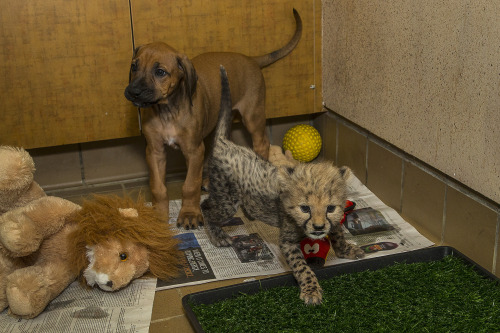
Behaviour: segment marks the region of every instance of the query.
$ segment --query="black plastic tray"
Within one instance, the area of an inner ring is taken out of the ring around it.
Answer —
[[[315,270],[318,279],[324,279],[339,275],[378,269],[402,262],[408,263],[427,262],[440,260],[447,256],[454,256],[460,258],[467,264],[472,266],[481,274],[494,280],[499,281],[497,277],[482,267],[454,248],[445,246],[439,246],[374,258],[355,261],[337,265],[325,267]],[[253,294],[263,290],[281,286],[297,286],[296,280],[291,273],[289,274],[248,282],[233,285],[199,292],[186,295],[182,299],[182,304],[189,320],[193,328],[196,332],[204,332],[200,323],[191,308],[191,304],[211,304],[242,294],[240,293]]]

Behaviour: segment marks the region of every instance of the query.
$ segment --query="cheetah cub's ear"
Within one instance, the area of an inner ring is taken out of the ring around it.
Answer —
[[[281,191],[285,191],[291,186],[290,183],[291,177],[295,171],[295,167],[287,166],[277,167],[277,179],[281,186]]]
[[[340,173],[343,179],[346,180],[349,178],[352,172],[350,168],[346,166],[343,166],[339,168]]]

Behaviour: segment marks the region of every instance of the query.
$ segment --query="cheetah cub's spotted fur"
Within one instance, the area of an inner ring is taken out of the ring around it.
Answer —
[[[315,239],[319,239],[329,235],[335,254],[342,258],[356,259],[364,256],[364,252],[357,246],[346,242],[340,224],[346,199],[346,187],[344,178],[348,176],[350,170],[344,167],[339,169],[329,162],[313,163],[299,163],[292,167],[278,167],[263,159],[251,150],[234,144],[228,138],[231,120],[231,101],[228,80],[225,70],[221,66],[221,78],[222,86],[221,107],[212,154],[208,163],[209,184],[209,196],[201,205],[206,224],[205,228],[212,243],[217,246],[228,246],[232,243],[231,238],[221,229],[221,224],[233,216],[240,205],[246,215],[280,229],[279,246],[300,287],[300,298],[307,304],[320,304],[322,300],[322,290],[314,273],[307,264],[300,249],[300,241],[306,236]]]

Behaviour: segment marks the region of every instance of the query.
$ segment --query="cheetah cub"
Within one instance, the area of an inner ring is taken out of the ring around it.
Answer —
[[[322,300],[322,291],[315,274],[307,264],[300,249],[300,241],[306,236],[315,239],[323,238],[328,235],[336,255],[341,258],[357,259],[364,256],[364,252],[357,246],[346,242],[340,224],[346,199],[346,190],[345,179],[350,171],[345,167],[339,169],[329,162],[313,163],[299,163],[294,166],[278,167],[263,159],[248,148],[236,145],[228,139],[232,115],[232,107],[228,79],[224,69],[221,65],[221,78],[222,88],[220,112],[215,134],[213,151],[208,163],[209,189],[209,196],[201,205],[205,221],[205,228],[212,243],[216,246],[228,246],[232,243],[231,238],[221,229],[221,224],[233,216],[240,205],[246,215],[280,229],[279,246],[300,287],[300,298],[307,304],[320,304]]]

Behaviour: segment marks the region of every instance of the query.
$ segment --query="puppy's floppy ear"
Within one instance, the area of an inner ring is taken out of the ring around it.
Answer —
[[[183,94],[188,97],[191,105],[192,105],[192,98],[196,90],[197,80],[198,78],[196,72],[192,63],[186,55],[181,55],[177,57],[178,66],[184,74],[184,78],[183,80],[181,89],[183,90]]]
[[[138,52],[142,46],[137,46],[133,51],[133,57],[131,58],[135,58]]]
[[[142,46],[140,46],[136,47],[133,51],[133,54],[132,59],[134,59],[136,57],[137,53],[141,47]],[[128,80],[129,84],[131,81],[132,71],[132,67],[130,67],[129,72],[129,82]]]

